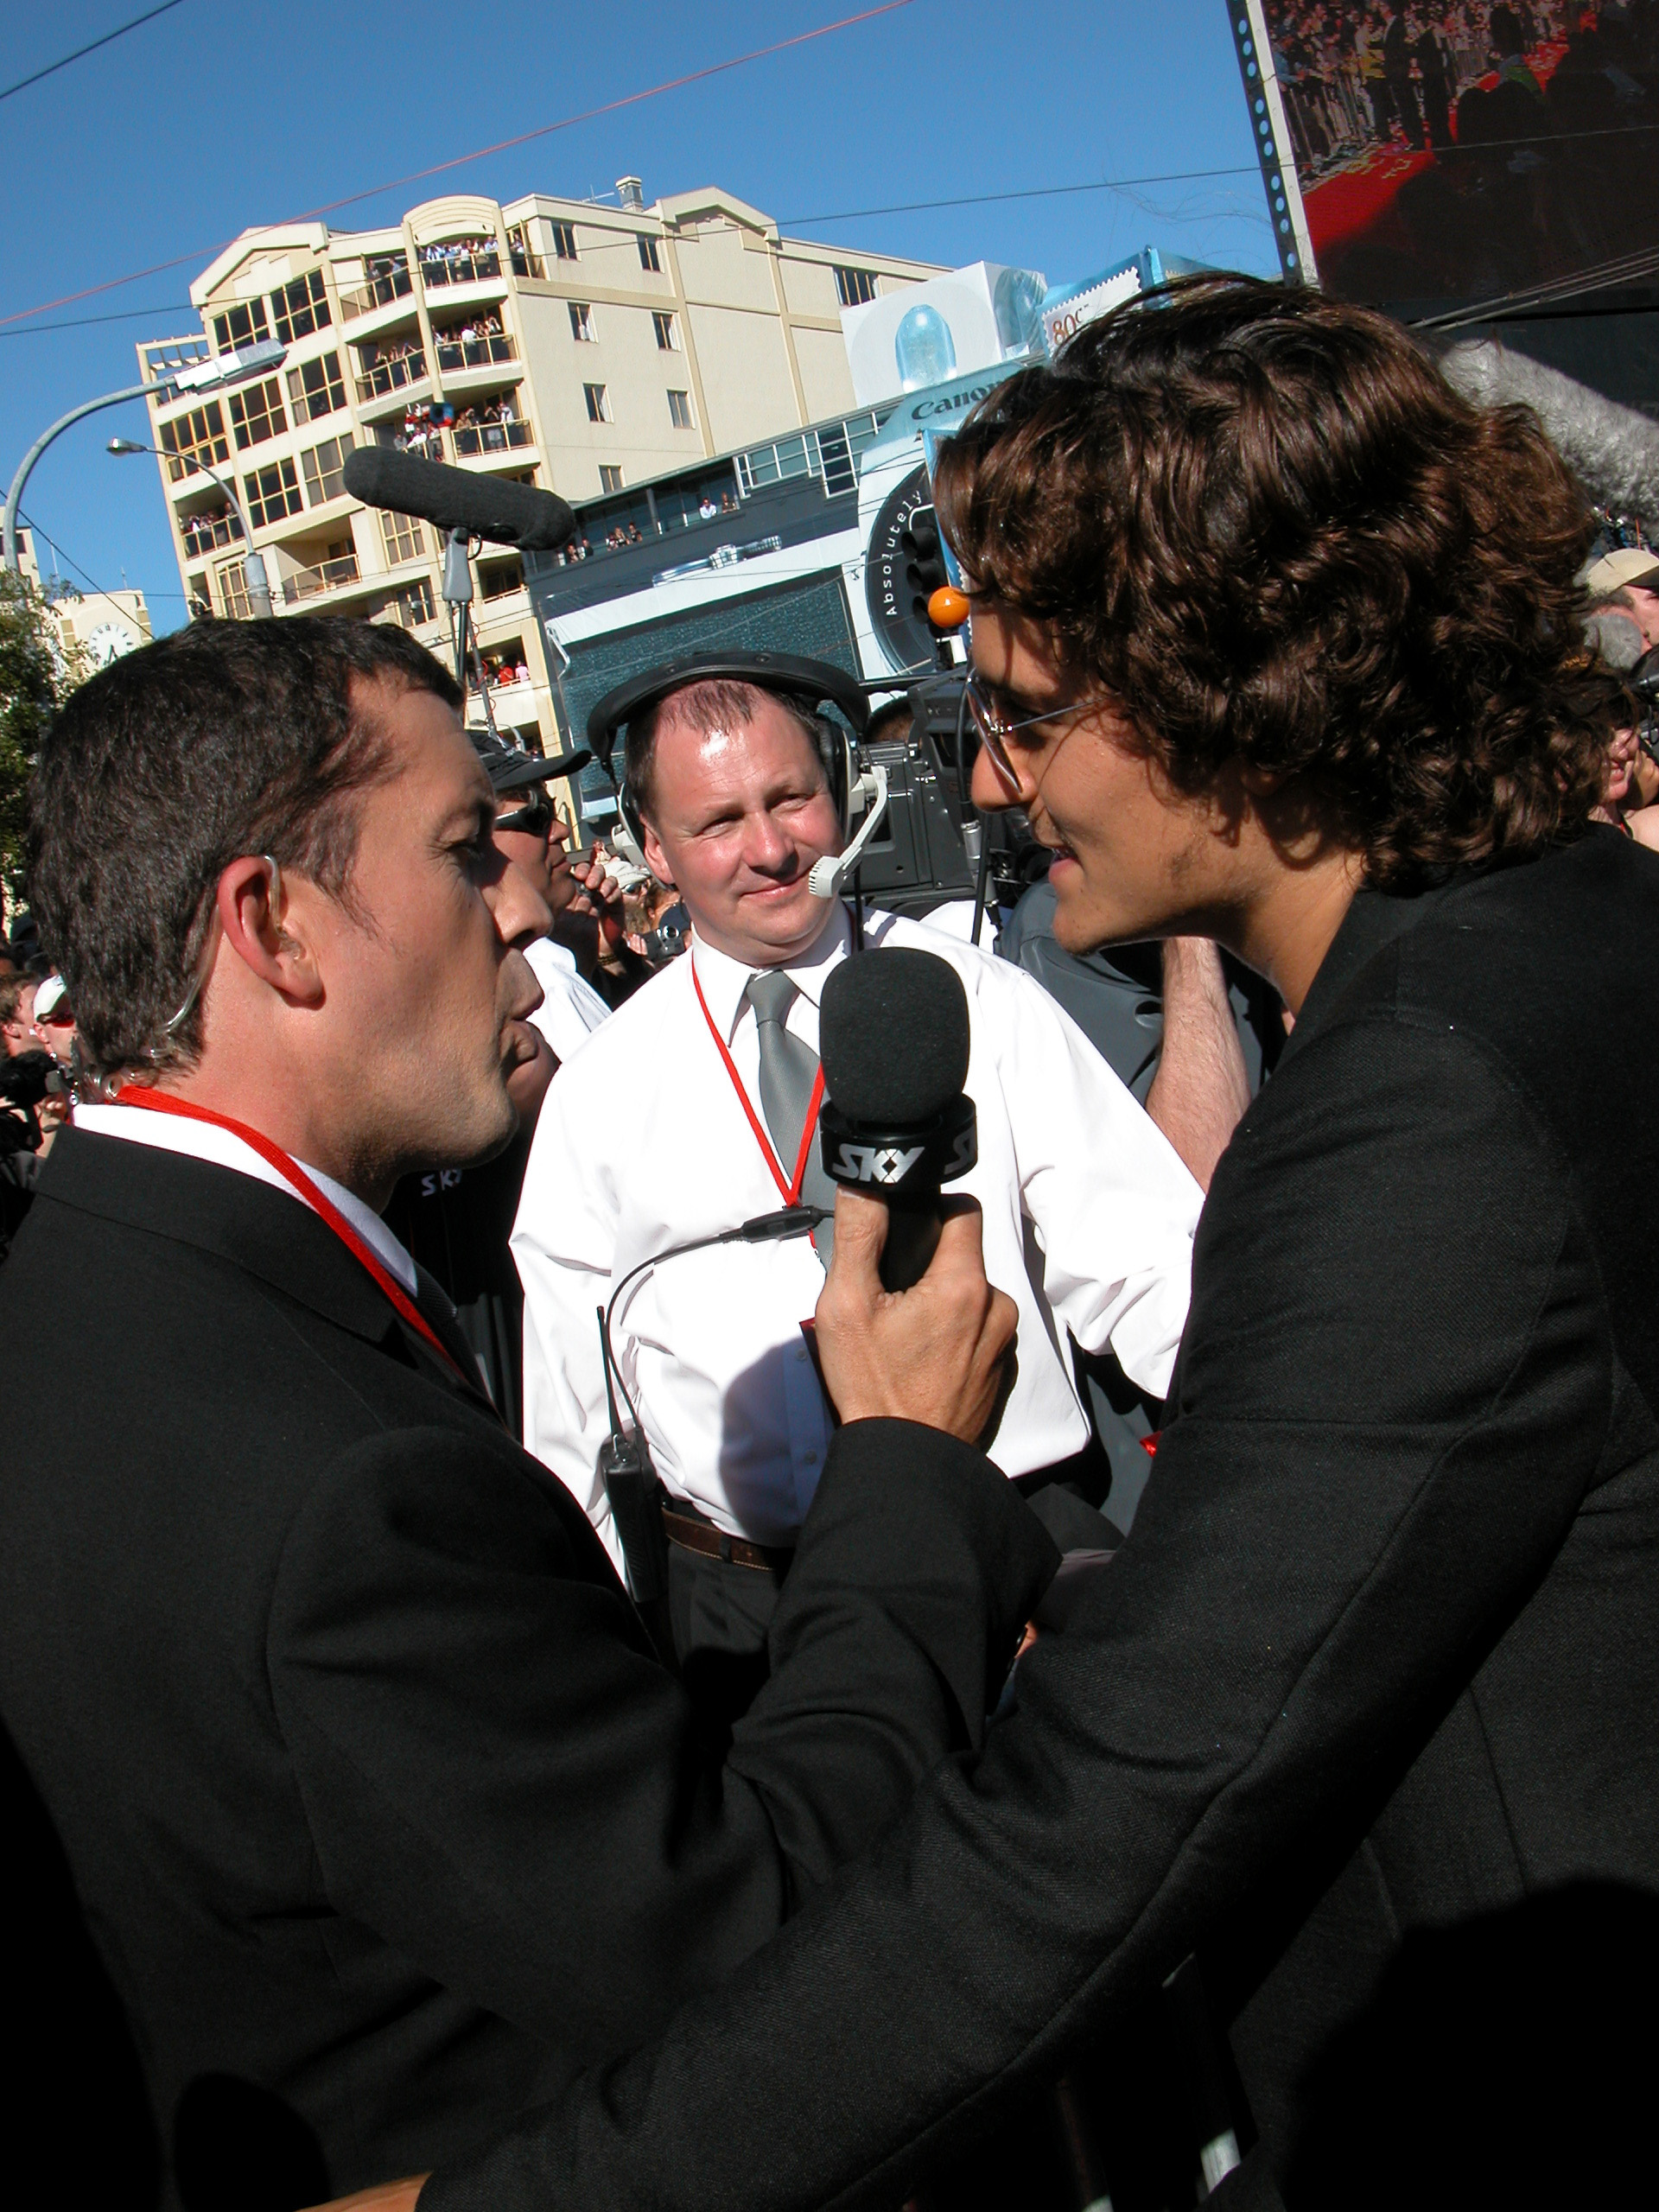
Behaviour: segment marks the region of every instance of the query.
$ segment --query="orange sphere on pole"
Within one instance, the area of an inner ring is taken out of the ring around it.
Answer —
[[[958,629],[967,620],[970,611],[968,597],[956,587],[947,584],[936,588],[927,601],[927,613],[930,623],[937,629],[950,631]]]

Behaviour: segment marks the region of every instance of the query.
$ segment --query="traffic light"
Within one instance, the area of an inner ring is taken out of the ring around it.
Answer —
[[[927,504],[915,508],[899,538],[904,593],[911,614],[918,624],[930,624],[936,639],[942,634],[929,620],[929,602],[935,592],[949,582],[934,507]]]

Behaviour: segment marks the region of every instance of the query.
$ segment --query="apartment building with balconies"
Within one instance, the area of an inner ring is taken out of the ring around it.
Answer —
[[[232,479],[280,614],[326,607],[402,623],[441,653],[448,645],[439,534],[426,524],[366,509],[345,493],[341,472],[353,446],[377,442],[586,502],[855,408],[839,311],[938,273],[928,264],[784,239],[772,219],[719,189],[674,195],[646,207],[638,179],[623,179],[614,205],[531,195],[508,205],[459,194],[425,202],[385,229],[346,234],[315,222],[251,230],[224,251],[190,287],[202,328],[139,346],[143,377],[156,383],[173,366],[269,339],[288,349],[278,370],[211,398],[151,399],[153,433],[184,591],[196,613],[245,618],[242,526],[220,484]],[[561,742],[556,692],[517,555],[484,546],[474,563],[480,669],[497,725],[550,753]],[[469,696],[469,719],[483,721],[481,699]]]

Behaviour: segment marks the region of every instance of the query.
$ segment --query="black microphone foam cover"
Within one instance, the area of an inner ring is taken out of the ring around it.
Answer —
[[[415,457],[391,448],[372,445],[354,449],[346,458],[342,479],[347,492],[367,505],[421,518],[445,531],[459,530],[489,543],[529,550],[555,550],[567,543],[575,533],[575,516],[568,502],[548,492]]]
[[[851,1123],[887,1129],[922,1127],[934,1120],[962,1093],[970,1058],[969,1008],[963,985],[955,969],[937,955],[907,946],[849,954],[831,973],[823,988],[820,1011],[820,1054],[827,1092],[838,1113]]]

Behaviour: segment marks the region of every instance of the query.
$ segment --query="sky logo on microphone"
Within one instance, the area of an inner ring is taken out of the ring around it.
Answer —
[[[835,1171],[837,1179],[892,1185],[901,1182],[922,1157],[926,1146],[905,1148],[851,1144],[843,1141],[839,1147],[839,1156]]]

